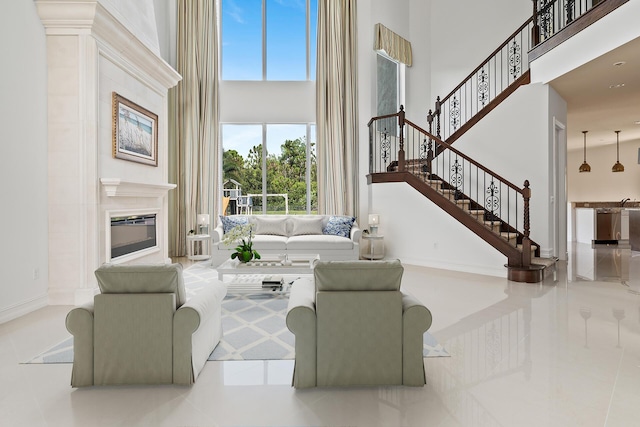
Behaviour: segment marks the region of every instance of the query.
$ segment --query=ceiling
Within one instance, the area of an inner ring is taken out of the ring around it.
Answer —
[[[640,37],[609,52],[550,82],[551,86],[567,101],[567,150],[583,149],[583,136],[582,131],[587,130],[587,147],[616,144],[615,130],[620,130],[620,143],[627,141],[640,139]]]

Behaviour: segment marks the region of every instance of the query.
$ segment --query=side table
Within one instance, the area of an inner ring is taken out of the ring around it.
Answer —
[[[362,254],[363,258],[371,260],[378,260],[384,258],[384,236],[377,234],[362,234],[362,239],[368,241],[369,245],[369,252]]]
[[[210,258],[210,244],[211,236],[208,234],[198,234],[194,235],[186,235],[187,247],[187,258],[191,260],[205,260]]]

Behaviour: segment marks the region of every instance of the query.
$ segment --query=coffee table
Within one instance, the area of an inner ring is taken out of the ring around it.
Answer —
[[[291,285],[298,277],[306,275],[312,275],[314,266],[319,257],[318,255],[307,255],[283,256],[269,257],[265,256],[261,259],[246,263],[242,263],[235,259],[228,259],[217,268],[218,278],[227,286],[228,292],[237,293],[257,293],[278,291],[287,293]],[[263,286],[263,280],[269,276],[282,276],[283,280],[282,285],[270,284]]]

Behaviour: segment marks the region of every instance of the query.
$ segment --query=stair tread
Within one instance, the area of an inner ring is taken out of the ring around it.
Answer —
[[[532,251],[538,248],[538,246],[534,244],[531,244]],[[523,245],[519,243],[516,246],[517,248],[522,249]]]
[[[501,232],[500,235],[508,240],[516,239],[518,235],[518,233],[510,232]]]

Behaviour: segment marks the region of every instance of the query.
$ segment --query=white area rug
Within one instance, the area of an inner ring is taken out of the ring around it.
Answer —
[[[286,327],[285,318],[289,295],[276,293],[258,294],[230,294],[223,300],[222,309],[223,338],[209,357],[208,361],[233,360],[281,360],[294,359],[295,337]],[[191,295],[212,280],[217,279],[217,273],[209,267],[207,262],[195,264],[184,270],[184,277],[187,294]],[[25,363],[73,363],[73,336],[68,338]],[[424,335],[423,357],[449,357],[448,353],[427,331]]]

